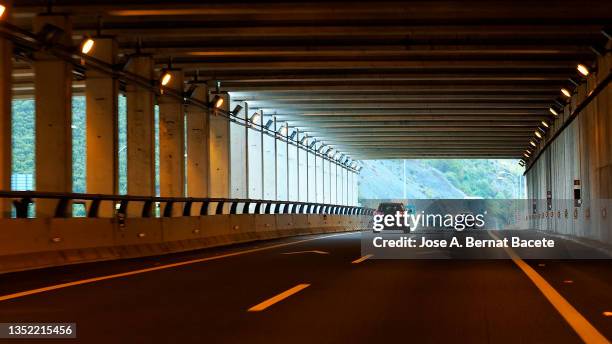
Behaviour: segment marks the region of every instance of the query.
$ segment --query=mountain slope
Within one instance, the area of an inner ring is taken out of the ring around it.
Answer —
[[[359,199],[404,199],[404,176],[405,174],[406,198],[411,199],[441,198],[454,199],[462,199],[468,197],[473,197],[505,199],[515,198],[521,173],[520,169],[514,160],[458,159],[414,159],[405,161],[401,160],[374,160],[364,161],[364,166],[359,178]]]

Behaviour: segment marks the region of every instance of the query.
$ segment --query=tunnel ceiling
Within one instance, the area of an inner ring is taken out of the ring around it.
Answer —
[[[407,3],[387,2],[283,2],[259,1],[255,3],[227,1],[150,1],[145,5],[140,1],[56,1],[52,10],[73,14],[75,43],[85,34],[95,34],[100,16],[103,35],[117,35],[124,56],[134,53],[140,41],[142,52],[153,54],[160,69],[172,58],[174,67],[183,68],[190,77],[198,71],[200,80],[220,80],[222,89],[231,92],[233,99],[248,101],[250,111],[258,109],[271,113],[357,159],[427,157],[478,157],[519,158],[540,121],[552,119],[548,108],[558,100],[560,87],[572,86],[570,78],[579,80],[575,67],[579,63],[590,65],[595,61],[597,49],[607,41],[601,29],[612,21],[612,1],[420,1]],[[46,10],[46,1],[18,0],[15,9],[15,23],[31,30],[32,16]],[[15,90],[17,97],[32,94],[32,74],[25,63],[17,63]]]

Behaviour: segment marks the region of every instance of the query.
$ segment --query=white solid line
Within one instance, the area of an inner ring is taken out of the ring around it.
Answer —
[[[85,279],[54,285],[19,292],[0,296],[0,301],[4,301],[18,298],[73,286],[86,284],[129,276],[155,271],[173,268],[188,265],[241,255],[282,247],[293,245],[316,240],[345,235],[352,234],[351,231],[347,233],[334,234],[313,238],[300,240],[291,242],[234,252],[210,257],[202,258],[157,266],[115,274]]]

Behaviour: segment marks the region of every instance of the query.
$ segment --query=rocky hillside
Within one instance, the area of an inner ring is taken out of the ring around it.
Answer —
[[[424,159],[420,160],[406,160],[405,166],[403,160],[376,160],[364,161],[364,167],[360,175],[359,184],[359,199],[404,199],[404,185],[406,185],[406,198],[411,199],[444,198],[459,199],[470,197],[490,199],[506,199],[515,198],[518,186],[518,179],[522,172],[516,162],[512,160],[493,160],[477,159],[469,160],[447,159]]]

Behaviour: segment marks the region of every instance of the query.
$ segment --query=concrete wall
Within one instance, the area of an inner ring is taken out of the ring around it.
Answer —
[[[610,217],[612,193],[612,85],[608,85],[549,146],[526,174],[527,179],[529,226],[558,233],[576,236],[612,244],[612,226],[610,226]],[[573,110],[599,82],[607,77],[612,66],[612,56],[609,52],[605,57],[598,58],[597,72],[590,75],[585,83],[579,86],[560,118],[554,123],[553,132],[557,130]],[[574,203],[574,188],[579,188],[582,200],[580,205]],[[552,209],[548,209],[547,194],[552,196]]]
[[[368,227],[370,216],[284,214],[257,215],[240,214],[232,215],[194,216],[163,218],[127,218],[123,224],[112,218],[102,218],[96,219],[84,218],[0,219],[0,273],[69,264],[156,255],[261,240],[293,236],[297,235],[361,230]]]

